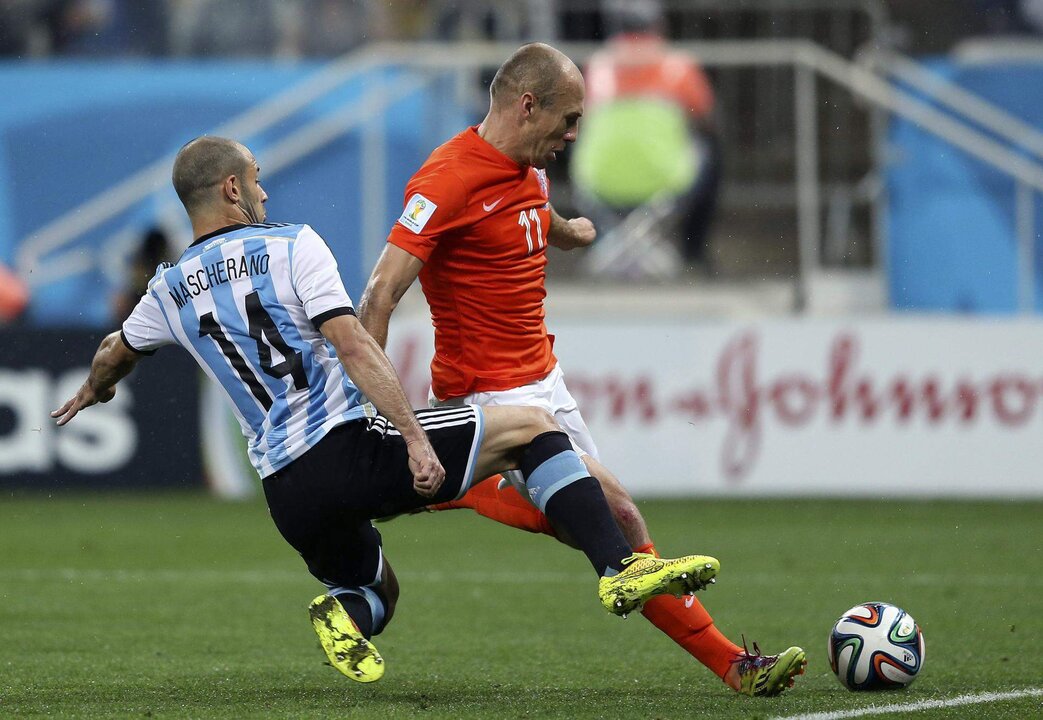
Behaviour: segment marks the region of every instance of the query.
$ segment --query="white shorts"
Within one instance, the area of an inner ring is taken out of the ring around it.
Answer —
[[[439,400],[429,392],[429,404],[434,407],[448,405],[476,404],[480,406],[502,406],[507,405],[540,407],[552,415],[558,424],[568,435],[579,456],[589,455],[596,460],[598,456],[597,449],[575,400],[566,387],[563,372],[558,364],[542,379],[510,390],[481,392],[445,401]],[[523,497],[529,498],[520,471],[508,471],[505,476]]]

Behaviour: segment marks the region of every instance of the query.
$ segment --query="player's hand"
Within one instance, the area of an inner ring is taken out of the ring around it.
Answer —
[[[587,247],[591,245],[597,237],[596,229],[592,221],[585,217],[579,217],[568,220],[569,234],[573,241],[573,247],[578,248]]]
[[[110,401],[115,395],[115,385],[97,392],[88,382],[84,382],[75,395],[59,408],[51,412],[50,416],[57,419],[57,426],[63,426],[74,418],[80,410],[96,404]]]
[[[409,457],[409,466],[414,478],[413,486],[416,492],[423,497],[434,497],[444,482],[445,476],[445,471],[428,440],[424,438],[423,440],[415,440],[407,443],[407,449]]]

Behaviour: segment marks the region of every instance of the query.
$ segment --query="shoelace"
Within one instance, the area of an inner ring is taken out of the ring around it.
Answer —
[[[774,661],[777,656],[763,655],[756,641],[752,643],[754,652],[751,654],[748,649],[744,634],[741,637],[743,644],[743,654],[737,657],[730,662],[734,663],[747,663],[754,668],[759,668]],[[741,666],[739,671],[742,672]]]

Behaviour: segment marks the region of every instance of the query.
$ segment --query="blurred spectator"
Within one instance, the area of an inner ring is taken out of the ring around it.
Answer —
[[[26,283],[10,269],[0,262],[0,323],[9,323],[14,321],[21,315],[28,303],[29,293]]]
[[[716,204],[720,175],[719,146],[712,122],[714,95],[704,71],[687,55],[671,50],[662,36],[662,9],[655,0],[610,0],[605,7],[605,18],[613,34],[606,47],[593,56],[586,71],[587,109],[572,162],[572,174],[579,187],[595,201],[622,215],[663,196],[675,199],[675,216],[682,253],[689,264],[706,266],[706,236]]]
[[[396,0],[387,6],[389,38],[396,40],[420,40],[429,39],[431,24],[431,9],[429,0]]]
[[[142,2],[135,0],[0,0],[0,55],[29,56],[45,55],[110,56],[143,55],[161,55],[166,53],[168,30],[166,1]]]
[[[1043,28],[1043,4],[1038,0],[974,0],[974,4],[980,23],[979,27],[989,34],[998,35],[1015,35],[1041,32]]]
[[[40,0],[0,0],[0,56],[17,57],[24,57],[32,54],[32,36],[37,17],[43,4]]]
[[[172,260],[171,244],[166,233],[157,226],[146,231],[138,248],[131,259],[128,275],[124,286],[113,299],[113,315],[117,325],[121,325],[130,314],[142,296],[147,291],[149,282],[155,274],[157,268],[160,263]]]
[[[290,28],[293,24],[286,18],[295,12],[296,4],[271,0],[171,0],[174,23],[172,30],[172,44],[175,54],[197,56],[266,57],[292,53]]]
[[[1021,0],[1020,9],[1023,19],[1027,26],[1033,32],[1037,34],[1043,34],[1043,0]]]
[[[53,41],[52,52],[57,55],[117,55],[121,53],[126,35],[126,28],[122,26],[119,9],[115,0],[62,0],[51,4],[44,16]]]
[[[286,19],[293,24],[293,47],[295,54],[319,57],[335,57],[351,51],[366,43],[386,39],[389,33],[388,4],[383,0],[297,0],[294,12]]]
[[[430,0],[431,23],[434,39],[456,41],[481,40],[515,41],[527,36],[530,32],[529,19],[534,7],[539,8],[541,4],[530,0]],[[540,40],[554,39],[540,36]]]

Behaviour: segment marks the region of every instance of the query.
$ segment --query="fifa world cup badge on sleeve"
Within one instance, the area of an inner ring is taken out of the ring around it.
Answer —
[[[418,193],[410,197],[402,214],[399,219],[399,223],[403,225],[414,233],[420,233],[424,228],[438,206],[427,198]]]

